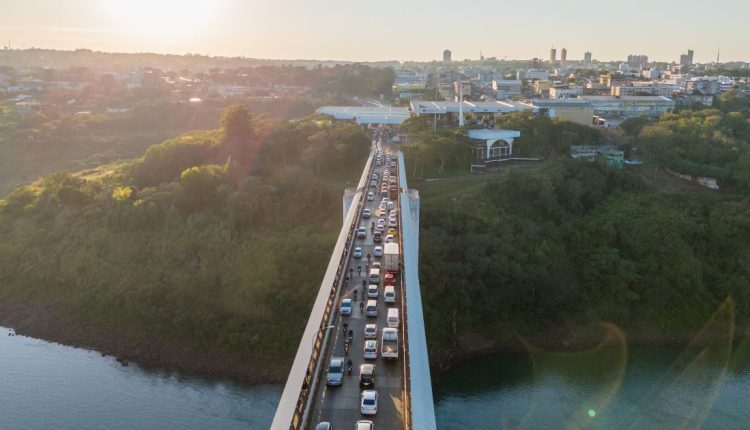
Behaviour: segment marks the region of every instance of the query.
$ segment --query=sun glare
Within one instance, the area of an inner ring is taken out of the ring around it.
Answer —
[[[123,32],[145,38],[161,38],[167,41],[187,39],[198,31],[204,30],[213,12],[216,2],[193,0],[112,0],[107,3],[114,25]]]

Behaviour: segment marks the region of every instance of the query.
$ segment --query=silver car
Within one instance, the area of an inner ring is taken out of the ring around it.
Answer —
[[[338,386],[342,385],[344,373],[344,357],[333,357],[330,362],[329,367],[327,371],[326,378],[326,385]]]

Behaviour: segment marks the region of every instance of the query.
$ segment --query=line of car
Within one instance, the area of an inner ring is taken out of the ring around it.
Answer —
[[[382,242],[382,234],[386,228],[386,215],[388,228],[386,243],[395,242],[398,234],[398,221],[396,204],[387,197],[388,185],[392,184],[389,168],[392,161],[390,155],[379,153],[375,165],[385,164],[381,193],[382,199],[377,212],[378,216],[377,227],[372,222],[373,242]],[[375,364],[364,363],[359,366],[360,412],[364,415],[376,415],[378,410],[378,392],[375,388]],[[381,344],[380,357],[385,360],[398,358],[398,343],[399,309],[395,307],[389,307],[386,321],[387,326],[381,330]],[[363,308],[366,318],[377,317],[378,313],[377,299],[380,295],[380,262],[374,261],[366,279],[370,280],[366,291],[367,301]],[[363,360],[374,360],[378,358],[378,324],[366,322],[363,335],[364,339]],[[326,385],[342,385],[346,368],[345,357],[332,357],[326,376]],[[382,278],[385,286],[383,297],[384,303],[396,303],[397,275],[388,270]],[[351,316],[353,311],[353,300],[345,297],[341,302],[339,311],[342,317]],[[355,430],[374,430],[374,423],[369,420],[358,420],[355,426]],[[364,252],[362,246],[356,246],[352,254],[353,259],[362,259]],[[378,245],[373,248],[373,256],[380,259],[384,256],[383,246]],[[357,229],[356,235],[358,239],[367,239],[367,228],[363,226]],[[332,430],[330,422],[321,422],[316,426],[316,430]],[[366,207],[362,212],[362,219],[370,219],[374,213]],[[372,173],[370,187],[377,187],[378,174]],[[370,191],[367,196],[368,201],[374,201],[374,194]],[[368,253],[368,260],[372,257]]]

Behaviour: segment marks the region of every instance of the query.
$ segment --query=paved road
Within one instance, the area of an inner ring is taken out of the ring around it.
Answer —
[[[312,429],[321,421],[330,421],[334,429],[353,429],[357,421],[364,419],[372,420],[377,430],[395,430],[403,428],[402,410],[403,378],[404,367],[402,336],[399,336],[399,359],[395,361],[385,361],[380,358],[380,330],[386,326],[387,307],[401,307],[403,288],[397,287],[397,303],[386,304],[383,300],[383,292],[382,275],[379,290],[377,318],[367,317],[358,309],[363,297],[362,281],[368,276],[365,266],[368,262],[366,257],[368,253],[373,254],[374,246],[383,244],[375,244],[370,229],[371,222],[377,220],[376,214],[380,203],[380,198],[376,196],[375,201],[366,201],[366,206],[374,215],[369,219],[360,219],[358,225],[367,227],[367,238],[355,240],[354,246],[360,246],[363,250],[363,258],[359,259],[351,258],[348,266],[354,269],[352,281],[342,292],[341,298],[353,298],[354,288],[358,289],[358,300],[354,304],[352,316],[343,317],[337,314],[332,340],[333,344],[323,362],[326,370],[332,356],[350,358],[353,363],[352,376],[345,376],[342,386],[325,386],[325,373],[316,394],[316,402],[312,409]],[[375,387],[379,395],[377,416],[363,416],[360,411],[359,365],[366,362],[375,364]],[[376,322],[378,326],[378,358],[374,360],[364,360],[363,355],[365,324]],[[349,355],[345,357],[343,345],[345,337],[343,326],[344,321],[353,330],[354,336]],[[390,174],[398,179],[395,163],[391,163]],[[384,165],[374,170],[383,178]],[[404,327],[404,319],[402,315],[399,331]],[[377,194],[379,188],[367,188]],[[382,261],[382,258],[373,257],[371,261]],[[361,276],[358,272],[357,266],[362,266]]]

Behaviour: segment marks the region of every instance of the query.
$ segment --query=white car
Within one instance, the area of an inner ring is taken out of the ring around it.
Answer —
[[[372,421],[368,420],[361,420],[357,422],[355,426],[355,430],[374,430],[374,425]]]
[[[378,395],[377,391],[373,390],[364,390],[361,395],[361,413],[364,415],[375,415],[377,412]]]
[[[373,339],[377,338],[377,333],[378,331],[377,324],[366,324],[364,331],[364,338],[367,339]]]
[[[374,284],[370,284],[368,287],[367,292],[367,297],[370,298],[377,298],[379,294],[379,290],[378,285]]]
[[[353,258],[362,258],[363,254],[362,248],[360,247],[355,247],[353,253]]]
[[[376,261],[372,263],[371,268],[375,268],[380,269],[381,267],[381,263]]]
[[[367,195],[367,201],[373,201],[374,199],[374,193],[370,192],[368,192]]]
[[[366,238],[367,236],[367,232],[366,227],[359,227],[357,233],[357,237],[360,238]]]
[[[362,217],[366,219],[369,219],[371,216],[371,210],[369,209],[364,209],[362,213]]]
[[[363,355],[364,359],[377,359],[378,351],[377,344],[377,340],[367,340],[365,342]]]
[[[374,250],[373,251],[373,256],[376,257],[382,257],[383,255],[383,247],[381,246],[375,246]]]
[[[389,227],[397,227],[398,225],[396,219],[391,218],[388,223]]]

